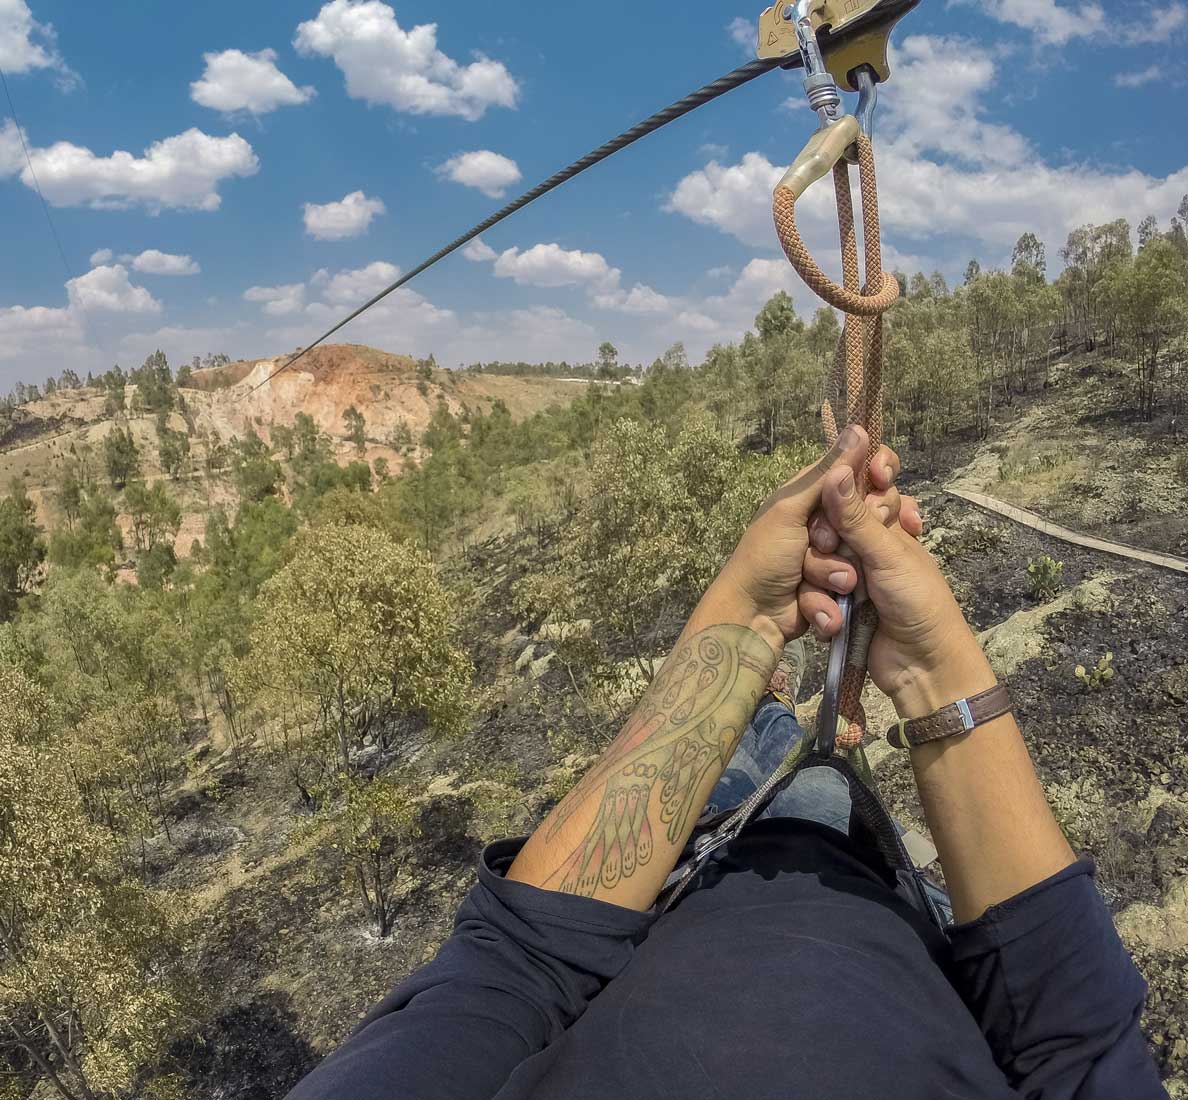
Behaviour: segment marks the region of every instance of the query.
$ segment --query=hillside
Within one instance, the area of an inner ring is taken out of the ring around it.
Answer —
[[[818,454],[817,367],[787,302],[772,299],[767,336],[693,366],[659,364],[634,386],[591,386],[515,376],[451,374],[367,348],[326,348],[300,370],[250,392],[282,359],[227,365],[189,378],[178,394],[145,366],[123,412],[108,416],[112,392],[61,392],[10,412],[2,463],[26,479],[53,531],[44,569],[19,492],[3,501],[9,559],[24,547],[30,565],[10,573],[6,623],[0,627],[0,706],[44,756],[38,775],[71,805],[18,853],[37,867],[44,853],[80,851],[75,835],[109,854],[113,884],[144,899],[131,915],[133,942],[160,945],[150,967],[117,950],[91,960],[133,991],[176,991],[176,1003],[126,998],[156,1042],[134,1063],[189,1096],[278,1100],[395,983],[433,955],[447,935],[483,842],[532,830],[614,734],[761,500]],[[1098,885],[1152,992],[1144,1031],[1173,1097],[1188,1098],[1188,729],[1188,584],[1184,572],[1102,553],[969,505],[958,490],[1013,503],[1105,539],[1182,555],[1188,462],[1167,386],[1151,416],[1136,412],[1130,361],[1095,350],[1026,358],[1010,377],[957,369],[938,381],[933,350],[969,349],[970,331],[905,323],[965,309],[963,295],[902,302],[890,350],[920,373],[898,377],[888,400],[907,490],[922,502],[930,547],[1011,694],[1046,793],[1072,845],[1096,859]],[[927,835],[908,761],[875,738],[868,747],[879,785],[899,820]],[[115,487],[105,439],[135,441],[152,489],[134,474]],[[813,643],[798,708],[808,726],[818,705],[827,650]],[[160,475],[166,444],[182,434],[194,449],[179,477]],[[114,977],[76,966],[68,976],[82,1004]],[[63,503],[71,469],[90,471],[72,521]],[[79,929],[89,921],[90,866],[65,879],[81,891]],[[147,417],[133,412],[164,385],[171,411]],[[887,702],[871,692],[866,701],[874,730],[890,721]],[[163,488],[165,499],[132,515],[128,501]],[[352,404],[364,416],[362,447],[344,420]],[[110,538],[106,515],[124,528],[123,546]],[[59,921],[57,891],[44,906]]]
[[[522,617],[514,609],[513,590],[557,559],[558,547],[524,535],[490,539],[451,565],[451,576],[471,597],[465,626],[489,702],[467,737],[441,746],[417,738],[402,750],[427,777],[421,819],[425,839],[412,848],[391,937],[377,940],[362,923],[355,904],[328,888],[327,855],[305,842],[283,768],[263,756],[238,763],[218,722],[192,746],[193,776],[173,802],[182,857],[160,864],[161,885],[195,891],[201,914],[198,963],[221,1003],[198,1045],[183,1048],[190,1079],[206,1094],[278,1097],[346,1034],[390,985],[435,954],[472,879],[472,863],[484,839],[532,828],[581,767],[591,746],[556,626]],[[1095,449],[1102,423],[1094,409],[1070,419],[1071,384],[1085,364],[1073,357],[1055,374],[1051,385],[1006,412],[992,440],[954,444],[933,479],[909,471],[905,483],[921,500],[930,525],[926,536],[999,671],[1010,679],[1023,727],[1049,797],[1074,845],[1098,861],[1099,884],[1153,991],[1146,1029],[1175,1097],[1188,1087],[1188,909],[1188,770],[1183,709],[1188,701],[1188,587],[1182,575],[1081,551],[975,509],[945,491],[983,473],[981,484],[1001,486],[995,463],[1028,440],[1020,426],[1059,422],[1061,448]],[[869,750],[879,783],[902,822],[926,830],[907,761],[879,741]],[[1062,591],[1037,601],[1027,591],[1027,564],[1045,553],[1063,563]],[[1116,655],[1114,686],[1088,691],[1073,675],[1076,664],[1097,662],[1108,650]],[[819,699],[826,650],[813,646],[800,718],[810,724]],[[876,729],[889,719],[886,701],[872,692],[866,701]],[[680,614],[669,614],[657,635],[661,655],[679,628]],[[1100,528],[1131,537],[1135,532],[1104,511]],[[497,788],[503,817],[490,816],[488,787]],[[1020,492],[1034,504],[1041,492],[1023,475]]]
[[[359,345],[332,345],[316,348],[295,366],[270,382],[266,379],[290,356],[247,361],[192,372],[192,382],[178,389],[185,407],[169,414],[164,426],[189,437],[193,469],[172,486],[183,505],[184,518],[174,546],[179,556],[187,554],[193,540],[201,538],[204,518],[213,506],[232,503],[233,496],[220,479],[203,479],[200,470],[214,443],[227,445],[254,432],[271,445],[275,426],[292,427],[300,413],[310,417],[331,443],[334,458],[343,463],[360,459],[371,464],[382,458],[396,474],[419,456],[419,441],[435,410],[443,406],[455,416],[488,412],[500,401],[518,422],[552,406],[564,406],[588,389],[584,383],[547,378],[458,373],[419,365],[410,358]],[[38,523],[50,530],[60,521],[49,501],[49,492],[69,458],[80,454],[97,456],[115,426],[130,432],[140,452],[144,476],[150,481],[163,478],[156,416],[129,411],[114,417],[106,413],[104,391],[94,388],[59,391],[16,408],[0,438],[0,486],[21,478],[37,508]],[[361,452],[349,439],[343,416],[353,406],[365,417],[366,444]],[[125,399],[130,411],[134,406],[137,386],[128,385]]]

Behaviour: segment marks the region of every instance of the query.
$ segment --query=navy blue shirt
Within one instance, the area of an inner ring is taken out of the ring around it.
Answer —
[[[437,958],[400,984],[345,1043],[290,1094],[290,1100],[566,1100],[848,1098],[899,1100],[903,1098],[1145,1100],[1166,1096],[1138,1026],[1147,988],[1121,943],[1093,883],[1091,863],[1083,861],[944,937],[894,891],[880,867],[837,832],[782,817],[752,824],[673,910],[659,918],[588,899],[548,892],[502,878],[523,841],[498,842],[484,852],[478,878]]]

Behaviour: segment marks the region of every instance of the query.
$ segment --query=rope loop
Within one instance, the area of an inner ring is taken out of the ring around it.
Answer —
[[[836,444],[839,427],[834,402],[845,396],[846,422],[861,424],[869,433],[870,443],[867,466],[882,444],[883,414],[882,364],[883,358],[883,315],[900,296],[899,282],[882,269],[878,192],[873,151],[869,138],[863,133],[856,139],[862,199],[865,287],[860,282],[856,231],[849,169],[844,160],[834,166],[844,282],[839,284],[826,275],[806,248],[795,219],[796,195],[784,185],[776,188],[773,204],[775,227],[784,253],[803,280],[821,299],[848,315],[835,357],[827,398],[822,405],[822,419],[827,444]],[[837,735],[837,746],[845,751],[860,747],[866,732],[866,718],[861,699],[867,675],[867,660],[870,643],[878,624],[877,610],[868,601],[857,610],[851,628],[849,658],[842,680],[838,710],[846,722]]]

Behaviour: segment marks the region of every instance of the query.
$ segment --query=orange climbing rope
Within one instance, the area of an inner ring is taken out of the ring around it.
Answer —
[[[789,179],[795,170],[776,188],[773,208],[776,230],[786,256],[809,287],[825,301],[847,314],[821,412],[827,444],[833,447],[838,437],[836,405],[844,402],[847,423],[861,424],[869,432],[870,444],[867,466],[881,445],[883,428],[883,313],[899,298],[900,290],[897,280],[882,270],[879,212],[875,163],[871,141],[860,132],[855,138],[862,196],[865,283],[861,285],[849,166],[843,158],[833,164],[841,242],[843,281],[840,286],[826,275],[810,254],[796,225],[795,210],[798,195],[816,173],[810,167],[807,182]],[[838,732],[837,745],[845,750],[858,747],[866,734],[866,721],[861,699],[867,673],[867,653],[877,625],[877,612],[869,600],[858,607],[852,621],[847,660],[839,694],[838,710],[847,726]]]

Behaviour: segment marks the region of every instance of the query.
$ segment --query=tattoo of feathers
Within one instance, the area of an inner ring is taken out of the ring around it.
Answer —
[[[654,829],[658,829],[670,847],[682,842],[692,815],[700,811],[697,800],[708,771],[726,767],[770,673],[771,649],[756,633],[740,626],[719,624],[682,643],[668,659],[611,748],[554,811],[546,836],[553,841],[575,812],[593,796],[601,799],[591,828],[550,881],[560,890],[590,896],[600,887],[609,891],[650,862],[656,849]]]

